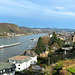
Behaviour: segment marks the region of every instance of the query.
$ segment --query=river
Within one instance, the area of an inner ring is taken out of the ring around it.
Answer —
[[[34,34],[30,35],[23,36],[13,37],[1,37],[0,40],[0,45],[6,45],[20,42],[22,44],[19,45],[6,48],[0,49],[0,61],[5,61],[9,58],[14,56],[23,54],[24,51],[28,49],[30,49],[36,46],[34,43],[38,40],[39,37],[47,35],[48,34]],[[31,41],[32,38],[36,38],[36,40],[35,41]]]

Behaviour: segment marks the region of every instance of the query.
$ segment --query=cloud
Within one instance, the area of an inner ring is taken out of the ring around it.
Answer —
[[[36,9],[36,6],[38,6],[33,3],[25,1],[20,1],[22,0],[16,1],[17,0],[13,1],[15,0],[9,0],[3,1],[4,0],[0,1],[0,4],[4,6],[9,6],[14,8],[15,9],[14,7],[18,7],[19,9],[19,7],[32,9]]]
[[[16,17],[35,17],[33,16],[37,17],[39,15],[43,16],[41,15],[47,16],[47,14],[52,13],[49,15],[54,14],[59,14],[60,16],[60,14],[64,15],[75,16],[75,12],[70,11],[65,9],[67,7],[63,7],[60,5],[56,6],[58,5],[53,5],[53,8],[52,5],[49,4],[49,5],[46,4],[47,5],[43,5],[33,2],[35,1],[27,0],[0,0],[0,15],[1,15],[16,16],[14,17],[18,16]],[[45,3],[45,1],[43,2]]]
[[[69,11],[56,11],[52,10],[54,11],[50,10],[45,11],[48,13],[56,14],[67,15],[71,16],[75,16],[75,12]]]
[[[35,4],[31,2],[26,1],[22,0],[24,1],[20,0],[19,1],[13,0],[4,0],[6,1],[1,0],[0,3],[0,14],[6,15],[7,13],[7,15],[20,16],[25,16],[29,15],[30,16],[32,14],[34,14],[32,13],[36,11],[39,10],[40,5]]]
[[[55,9],[61,10],[66,9],[64,7],[60,6],[54,8],[57,8]]]

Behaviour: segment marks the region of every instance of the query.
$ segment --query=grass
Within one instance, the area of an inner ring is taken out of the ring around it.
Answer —
[[[73,67],[67,69],[67,70],[72,73],[75,73],[75,66]]]

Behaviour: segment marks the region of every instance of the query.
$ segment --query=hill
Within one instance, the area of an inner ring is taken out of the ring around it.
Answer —
[[[25,33],[18,25],[9,23],[0,23],[0,33],[17,33],[18,34]]]
[[[22,27],[17,26],[19,25],[8,23],[0,23],[0,35],[3,35],[5,33],[14,33],[19,34],[32,33],[34,34],[39,33],[52,33],[53,31],[60,32],[75,32],[75,29],[68,29],[54,28],[36,28]]]

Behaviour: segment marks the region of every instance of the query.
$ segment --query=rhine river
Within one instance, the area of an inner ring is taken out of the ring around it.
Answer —
[[[0,47],[2,45],[6,45],[20,42],[20,45],[10,47],[6,48],[0,49],[0,61],[5,61],[9,58],[10,58],[14,56],[23,54],[24,51],[32,48],[36,46],[34,43],[37,42],[37,41],[39,37],[47,35],[48,34],[34,34],[30,35],[23,36],[13,37],[1,37],[0,40]],[[30,40],[34,38],[37,38],[35,39],[37,40],[33,41]]]

